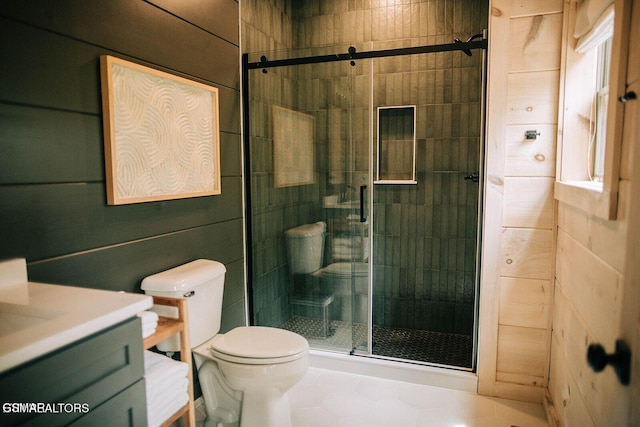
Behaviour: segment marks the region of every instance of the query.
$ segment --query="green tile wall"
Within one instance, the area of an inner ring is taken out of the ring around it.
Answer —
[[[401,105],[417,105],[417,186],[375,186],[374,273],[374,322],[382,325],[425,328],[451,332],[470,333],[473,315],[473,277],[478,185],[462,180],[465,175],[478,171],[480,111],[480,52],[468,57],[459,51],[374,60],[372,80],[368,61],[360,61],[352,68],[341,63],[272,72],[265,75],[252,74],[251,85],[252,103],[252,126],[262,130],[252,131],[252,162],[258,162],[252,182],[255,193],[251,206],[256,208],[259,239],[254,241],[254,255],[259,252],[262,264],[254,277],[254,315],[260,324],[279,325],[290,315],[287,300],[287,277],[283,233],[288,226],[323,219],[319,204],[322,197],[340,188],[341,178],[327,178],[329,163],[328,141],[336,116],[330,112],[331,107],[346,111],[337,98],[345,95],[352,104],[347,115],[352,128],[354,172],[368,171],[369,135],[369,97],[373,89],[373,107]],[[309,55],[345,51],[351,45],[360,51],[448,43],[457,37],[463,40],[487,27],[488,3],[474,0],[386,1],[377,0],[295,1],[254,1],[242,2],[244,52],[259,53]],[[321,181],[312,189],[261,189],[263,184],[270,188],[270,142],[268,138],[268,104],[273,103],[313,112],[318,121],[317,171]]]

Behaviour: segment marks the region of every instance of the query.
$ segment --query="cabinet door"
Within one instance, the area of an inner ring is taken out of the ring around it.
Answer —
[[[56,407],[43,413],[26,410],[1,414],[0,422],[3,426],[26,425],[41,425],[49,427],[66,425],[94,410],[111,398],[143,378],[144,368],[142,339],[140,319],[136,317],[121,323],[0,375],[0,402],[20,403],[52,404]],[[72,404],[83,405],[87,409],[73,410],[62,409],[59,404]]]

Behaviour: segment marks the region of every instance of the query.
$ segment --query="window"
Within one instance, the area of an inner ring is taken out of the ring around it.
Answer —
[[[609,95],[609,81],[611,58],[611,40],[610,38],[601,43],[597,48],[596,75],[596,81],[594,93],[595,117],[591,119],[595,126],[592,145],[593,147],[593,157],[590,166],[590,177],[592,181],[602,182],[604,178],[606,136],[607,114]]]
[[[631,0],[572,0],[565,4],[565,28],[563,34],[563,60],[558,142],[559,146],[559,167],[556,178],[555,198],[597,216],[607,219],[615,219],[617,214],[623,106],[617,102],[618,96],[624,93],[627,64],[626,60]]]

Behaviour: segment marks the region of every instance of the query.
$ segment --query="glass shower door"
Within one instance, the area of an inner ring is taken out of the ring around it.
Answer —
[[[473,370],[476,301],[480,190],[478,172],[481,168],[483,86],[482,81],[483,53],[477,50],[471,55],[459,50],[408,56],[403,60],[393,57],[373,59],[373,105],[379,113],[375,133],[379,138],[373,158],[379,169],[373,192],[373,336],[372,355]]]
[[[299,333],[308,339],[312,348],[348,353],[357,348],[368,348],[369,312],[369,224],[366,192],[370,189],[369,117],[370,111],[370,78],[363,65],[344,61],[305,64],[302,60],[269,67],[267,58],[273,61],[278,54],[268,54],[257,62],[265,67],[249,69],[244,104],[249,106],[245,122],[245,153],[247,185],[249,287],[252,324],[285,328]],[[284,58],[296,58],[291,52],[284,52]]]

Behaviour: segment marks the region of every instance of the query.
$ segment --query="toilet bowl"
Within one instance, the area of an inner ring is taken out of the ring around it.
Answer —
[[[308,369],[308,342],[304,337],[289,331],[267,327],[249,326],[237,327],[224,334],[219,334],[224,280],[226,269],[220,262],[206,260],[198,260],[145,278],[141,285],[146,294],[188,299],[188,330],[195,362],[207,412],[206,426],[245,427],[259,426],[272,427],[291,427],[287,391],[304,377]],[[162,351],[179,351],[179,343],[167,339],[156,347]]]
[[[339,307],[339,320],[347,322],[354,322],[365,323],[368,316],[368,264],[359,262],[350,263],[346,262],[337,262],[328,265],[313,274],[323,280],[329,288],[333,290],[336,298],[334,303]]]
[[[199,379],[207,407],[217,408],[209,417],[216,420],[216,425],[235,425],[238,414],[242,426],[291,426],[287,391],[304,377],[309,365],[308,356],[308,342],[301,336],[288,331],[274,328],[253,326],[236,328],[225,334],[219,334],[201,345],[193,349]],[[220,405],[220,401],[224,401],[225,405]]]

